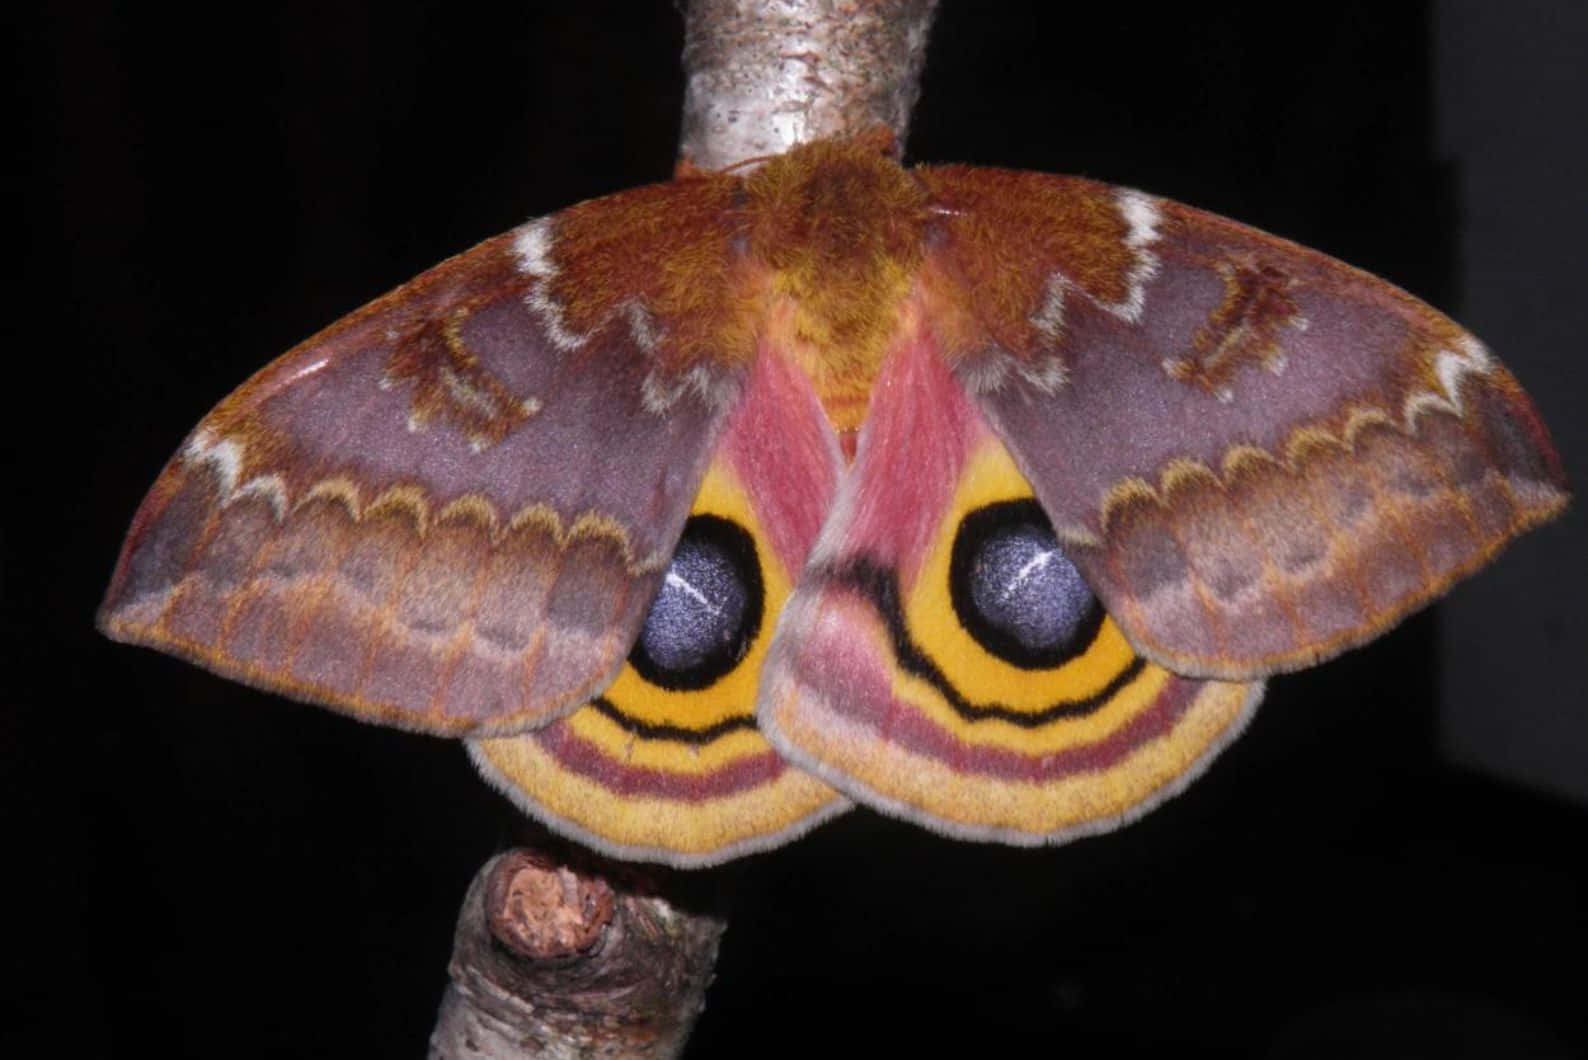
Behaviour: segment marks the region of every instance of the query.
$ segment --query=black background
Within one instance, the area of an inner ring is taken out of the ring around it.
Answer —
[[[456,906],[474,869],[519,826],[452,743],[376,729],[225,682],[177,661],[101,640],[91,617],[135,504],[187,430],[215,401],[278,351],[452,252],[575,200],[670,175],[682,88],[680,19],[668,4],[581,3],[467,10],[452,4],[291,5],[268,11],[81,3],[34,14],[16,33],[25,283],[15,306],[8,408],[13,497],[5,523],[4,595],[10,702],[0,716],[11,914],[0,1053],[68,1055],[418,1055],[440,998]],[[1435,612],[1328,666],[1276,681],[1251,730],[1187,793],[1127,830],[1053,850],[962,845],[858,811],[791,847],[702,876],[733,901],[732,924],[690,1056],[1051,1053],[1072,1056],[1577,1056],[1585,1054],[1583,809],[1445,765],[1436,753]],[[1345,3],[1308,8],[1304,25],[1272,6],[1208,5],[1165,15],[1126,5],[944,3],[907,152],[913,157],[1083,173],[1185,200],[1312,245],[1381,274],[1457,315],[1455,172],[1435,156],[1427,10],[1416,4]]]

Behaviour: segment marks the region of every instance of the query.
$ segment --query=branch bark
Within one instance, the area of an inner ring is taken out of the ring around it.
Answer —
[[[680,1054],[703,1004],[725,921],[668,898],[636,870],[584,855],[558,856],[519,848],[495,857],[478,872],[460,911],[447,987],[429,1049],[432,1060],[601,1057],[658,1060]],[[822,137],[862,135],[884,126],[900,148],[918,91],[927,35],[937,0],[691,0],[686,15],[686,100],[679,159],[702,169],[719,169]]]
[[[881,126],[891,129],[895,145],[903,145],[919,86],[927,37],[937,0],[691,0],[688,6],[684,55],[687,80],[679,157],[702,169],[719,169],[749,159],[783,153],[795,145],[820,138],[859,135]]]
[[[519,848],[494,857],[478,872],[461,909],[446,989],[430,1046],[431,1060],[604,1057],[655,1060],[678,1056],[702,1007],[725,922],[709,914],[689,911],[663,897],[645,877],[616,866],[562,859]]]

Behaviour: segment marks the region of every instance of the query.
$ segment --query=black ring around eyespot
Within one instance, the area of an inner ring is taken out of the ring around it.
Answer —
[[[952,548],[948,578],[950,599],[959,622],[975,641],[992,655],[1021,669],[1034,670],[1052,669],[1082,653],[1098,635],[1105,617],[1104,610],[1094,594],[1069,636],[1051,646],[1035,649],[986,619],[973,599],[972,581],[981,549],[991,536],[1000,530],[1013,527],[1050,525],[1045,513],[1033,498],[991,504],[969,513],[960,522]]]
[[[1030,730],[1058,720],[1089,716],[1109,704],[1120,691],[1140,677],[1146,669],[1146,661],[1137,655],[1100,690],[1084,697],[1057,700],[1037,710],[1012,708],[1000,702],[970,702],[925,651],[913,641],[906,627],[899,596],[897,572],[865,556],[856,556],[842,565],[822,567],[807,573],[805,578],[848,589],[869,601],[884,624],[899,668],[926,681],[942,695],[950,708],[967,722],[999,719]]]
[[[746,599],[744,613],[739,627],[732,636],[695,665],[684,669],[669,668],[657,662],[646,649],[644,633],[637,639],[628,660],[641,677],[652,684],[669,691],[694,691],[708,688],[733,670],[743,658],[760,631],[765,608],[765,590],[754,538],[736,523],[718,516],[697,514],[686,522],[680,541],[692,540],[713,547],[726,556],[742,584]]]
[[[680,743],[696,746],[703,746],[730,734],[741,731],[757,732],[754,716],[748,714],[732,716],[702,728],[691,728],[669,724],[645,722],[626,713],[609,699],[603,696],[592,700],[589,706],[632,735],[648,740]]]

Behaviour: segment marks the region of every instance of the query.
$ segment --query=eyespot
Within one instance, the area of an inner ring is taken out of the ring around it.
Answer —
[[[749,533],[729,520],[714,515],[695,515],[689,519],[628,661],[642,678],[670,691],[705,689],[735,668],[759,632],[764,609],[764,588],[754,542]]]
[[[1057,666],[1082,651],[1097,634],[1104,617],[1102,606],[1060,547],[1048,520],[1034,499],[993,503],[968,514],[957,529],[950,562],[950,596],[959,621],[975,640],[990,653],[1022,669],[1043,669]]]

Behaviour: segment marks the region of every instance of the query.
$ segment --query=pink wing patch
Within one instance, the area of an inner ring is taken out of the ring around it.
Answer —
[[[738,527],[751,542],[761,602],[740,657],[708,683],[673,681],[630,662],[598,700],[530,734],[469,742],[471,754],[484,775],[520,807],[567,835],[615,856],[695,868],[782,844],[850,806],[840,794],[815,777],[788,764],[757,731],[754,712],[758,680],[776,621],[831,505],[842,465],[835,436],[809,384],[790,363],[774,353],[761,354],[743,402],[730,418],[685,530],[686,543],[697,518]]]
[[[1175,676],[1137,656],[1059,551],[1026,483],[923,331],[894,348],[878,381],[856,458],[798,590],[785,610],[763,679],[758,718],[766,737],[787,757],[869,806],[959,836],[1031,844],[1056,842],[1115,826],[1181,789],[1242,728],[1260,697],[1261,685],[1192,680]],[[1011,647],[1001,626],[1021,622],[996,601],[1030,575],[1061,587],[1050,627]],[[1004,559],[1010,547],[1030,552],[1017,568]]]

